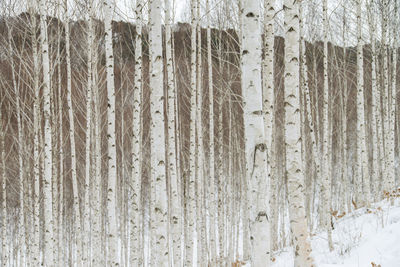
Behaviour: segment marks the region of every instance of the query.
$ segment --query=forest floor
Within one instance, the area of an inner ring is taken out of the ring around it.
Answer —
[[[331,253],[328,248],[326,232],[319,232],[312,235],[311,243],[316,266],[321,267],[400,267],[400,200],[398,197],[392,206],[388,200],[373,204],[370,209],[363,208],[334,221],[334,228],[332,236],[334,245],[334,249]],[[293,249],[290,247],[284,249],[275,255],[275,261],[272,267],[293,267]]]

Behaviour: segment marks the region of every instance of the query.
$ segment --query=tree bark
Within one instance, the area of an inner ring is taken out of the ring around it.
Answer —
[[[53,245],[53,241],[54,235],[53,231],[52,192],[51,188],[52,182],[52,166],[53,162],[52,155],[52,140],[51,117],[51,113],[50,106],[51,108],[50,77],[50,69],[49,50],[46,19],[45,8],[45,0],[40,0],[40,21],[41,51],[43,71],[43,93],[44,103],[43,107],[44,111],[44,162],[43,185],[43,195],[44,211],[43,215],[44,227],[44,252],[42,265],[47,266],[54,266]]]
[[[286,150],[286,161],[287,182],[289,202],[290,227],[294,242],[295,254],[295,258],[294,267],[301,267],[314,266],[313,259],[310,254],[311,249],[304,205],[304,179],[301,161],[301,145],[300,122],[299,81],[299,61],[298,57],[299,53],[299,3],[289,0],[285,0],[285,91],[285,128]]]
[[[115,123],[116,119],[115,108],[115,96],[114,73],[114,59],[112,38],[113,36],[112,25],[113,7],[112,2],[110,0],[104,1],[105,21],[104,20],[105,27],[105,41],[106,63],[107,85],[107,129],[108,161],[108,173],[107,196],[107,208],[108,230],[107,237],[108,235],[108,248],[107,261],[109,266],[120,266],[120,261],[119,254],[117,253],[118,247],[118,234],[116,210],[116,185],[117,181],[116,136],[116,127]]]
[[[152,191],[151,202],[151,236],[152,241],[151,258],[151,266],[168,266],[169,262],[168,233],[168,213],[166,180],[165,151],[164,105],[163,74],[162,39],[161,32],[161,0],[150,0],[150,31],[149,35],[150,45],[150,58],[151,62],[150,73],[150,90],[151,134],[150,138],[151,148],[151,182],[155,192]]]
[[[267,181],[267,147],[264,128],[262,100],[261,69],[261,44],[260,21],[259,7],[257,1],[253,0],[248,2],[243,8],[243,30],[241,54],[242,58],[241,66],[242,76],[242,83],[244,103],[245,141],[246,175],[248,183],[248,193],[249,205],[251,202],[252,207],[248,207],[250,212],[249,220],[250,224],[251,257],[252,267],[270,266],[270,228],[268,216],[268,201],[269,197]]]

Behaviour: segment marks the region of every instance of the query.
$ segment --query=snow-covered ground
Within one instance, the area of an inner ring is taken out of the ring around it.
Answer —
[[[376,204],[370,210],[360,209],[355,212],[335,221],[333,233],[334,251],[330,252],[328,248],[326,234],[320,232],[312,236],[312,245],[315,262],[318,267],[370,267],[374,266],[389,267],[400,267],[400,201],[397,199],[394,206],[390,206],[388,201],[383,201]],[[293,267],[293,252],[292,248],[287,248],[274,256],[276,260],[272,267]]]

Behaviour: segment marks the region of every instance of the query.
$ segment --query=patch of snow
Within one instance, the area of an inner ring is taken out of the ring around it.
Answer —
[[[400,207],[399,202],[394,206],[390,206],[389,202],[385,200],[376,204],[370,209],[360,209],[335,221],[333,233],[334,251],[329,251],[327,241],[326,232],[319,232],[312,236],[311,240],[315,262],[318,267],[371,267],[372,263],[386,267],[400,267]],[[282,250],[275,255],[275,261],[272,267],[293,267],[293,249],[289,247]]]

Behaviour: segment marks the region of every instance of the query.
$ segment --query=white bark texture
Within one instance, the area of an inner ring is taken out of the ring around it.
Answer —
[[[196,182],[196,212],[197,216],[196,222],[197,244],[197,263],[199,267],[203,262],[207,262],[204,259],[206,253],[205,248],[205,243],[206,237],[205,233],[204,204],[203,206],[204,200],[204,160],[203,132],[202,117],[202,96],[203,92],[202,77],[202,64],[201,41],[201,10],[200,1],[197,0],[197,15],[198,21],[196,27],[197,41],[197,49],[196,72],[197,76],[196,89],[196,97],[197,101],[196,106],[196,127],[197,139],[196,148],[197,152],[196,173],[197,177]]]
[[[151,147],[151,182],[154,187],[154,191],[151,196],[151,238],[152,242],[151,255],[151,266],[169,266],[168,231],[168,206],[166,182],[165,147],[164,105],[163,74],[162,36],[161,33],[161,0],[150,0],[150,31],[149,35],[150,45],[150,58],[151,62],[150,75],[150,83],[151,93],[150,91],[151,133],[150,139]]]
[[[357,189],[356,202],[358,206],[369,205],[370,197],[369,198],[370,190],[369,186],[370,184],[370,179],[368,167],[368,159],[366,139],[365,111],[364,104],[364,82],[363,53],[362,30],[362,0],[358,0],[357,11],[357,132],[357,161],[356,180],[355,186]]]
[[[93,234],[92,238],[93,250],[93,255],[92,262],[93,266],[100,266],[104,265],[104,253],[102,253],[102,229],[101,225],[102,221],[102,216],[101,212],[102,208],[102,196],[101,167],[102,158],[101,149],[101,134],[100,136],[101,128],[101,113],[100,96],[99,89],[97,83],[97,73],[98,55],[97,49],[94,49],[93,58],[93,69],[95,70],[92,77],[93,81],[94,95],[93,100],[93,104],[95,108],[94,127],[95,151],[94,167],[95,171],[92,188],[93,186],[92,199],[93,215],[92,224]]]
[[[265,0],[264,3],[265,8],[264,19],[265,34],[263,72],[264,70],[263,79],[263,103],[264,125],[265,135],[267,147],[267,167],[269,198],[268,198],[270,212],[267,212],[272,221],[270,228],[271,238],[271,249],[275,246],[277,238],[276,230],[275,232],[277,221],[277,210],[273,209],[277,197],[276,186],[277,181],[275,178],[276,173],[275,168],[276,164],[275,159],[274,124],[274,105],[275,101],[274,84],[274,42],[275,36],[274,32],[275,0]]]
[[[74,113],[72,103],[72,72],[71,67],[70,44],[70,39],[69,18],[67,14],[65,17],[65,46],[66,52],[67,74],[67,106],[69,118],[69,122],[70,126],[69,129],[70,139],[71,161],[72,192],[73,196],[73,214],[74,240],[73,245],[74,243],[75,260],[79,264],[81,261],[81,225],[79,203],[79,197],[77,177],[76,151],[75,138],[75,130]],[[65,0],[65,11],[67,12],[68,1]]]
[[[33,203],[33,227],[32,250],[32,264],[39,267],[40,243],[40,224],[39,220],[40,210],[39,198],[40,188],[39,186],[40,182],[40,168],[39,145],[39,125],[41,125],[40,120],[39,109],[40,105],[39,96],[39,71],[40,73],[39,64],[38,47],[38,43],[36,35],[36,29],[37,23],[36,16],[32,16],[35,12],[36,7],[33,3],[30,10],[31,16],[31,34],[32,42],[33,64],[33,77],[34,83],[33,87],[34,93],[33,118],[34,136],[34,151],[33,155],[34,159],[34,170]]]
[[[383,87],[381,91],[382,95],[382,128],[383,143],[382,145],[383,149],[381,155],[381,161],[384,165],[383,170],[383,177],[386,177],[383,181],[383,191],[389,192],[392,185],[389,178],[388,180],[387,178],[389,176],[388,171],[389,162],[388,161],[388,149],[389,123],[388,95],[389,89],[389,74],[388,65],[389,57],[387,40],[388,30],[388,1],[383,1],[382,20],[383,21],[382,28],[382,47],[383,51],[382,55],[383,59]]]
[[[332,177],[331,171],[330,150],[331,152],[332,139],[331,132],[329,127],[330,121],[329,91],[328,70],[328,14],[327,0],[323,0],[323,14],[324,36],[324,51],[323,58],[324,80],[324,89],[323,112],[324,119],[323,128],[323,157],[322,166],[326,173],[324,173],[322,183],[322,193],[323,197],[322,202],[322,214],[319,215],[323,217],[323,225],[327,232],[328,238],[328,245],[331,252],[333,249],[332,237],[331,216],[331,175]]]
[[[89,12],[86,32],[87,30],[87,80],[86,103],[86,131],[85,154],[85,170],[84,193],[84,212],[83,216],[84,220],[83,243],[83,247],[82,262],[83,266],[88,266],[90,261],[90,240],[91,234],[90,219],[90,212],[89,195],[91,172],[91,150],[92,120],[92,69],[93,65],[92,58],[93,39],[94,33],[92,23],[92,12],[91,1],[88,4],[88,10]]]
[[[53,245],[53,223],[52,200],[52,192],[51,188],[52,182],[52,141],[51,118],[51,112],[50,108],[51,104],[50,81],[49,51],[47,29],[45,0],[40,0],[40,25],[41,49],[43,72],[43,97],[44,105],[43,103],[44,117],[44,157],[43,190],[43,196],[44,210],[43,214],[44,228],[44,252],[42,264],[47,267],[54,266]]]
[[[289,202],[289,212],[291,233],[294,241],[295,257],[294,267],[307,267],[314,266],[313,259],[310,254],[311,250],[310,242],[308,233],[304,203],[304,178],[302,169],[301,156],[300,110],[299,89],[299,42],[299,3],[289,0],[285,0],[285,75],[285,119],[286,161],[287,182]]]
[[[396,179],[395,172],[396,174],[395,157],[396,159],[395,152],[395,142],[396,134],[395,130],[396,118],[396,110],[397,88],[397,48],[398,50],[397,41],[396,30],[397,29],[393,28],[392,47],[393,47],[392,62],[392,82],[390,95],[389,108],[388,106],[389,113],[388,115],[390,122],[389,121],[390,129],[389,127],[390,134],[388,137],[388,165],[389,163],[388,170],[388,174],[387,179],[389,179],[389,185],[390,191],[395,190],[396,183]],[[397,12],[397,7],[395,3],[395,12]],[[393,199],[391,199],[392,203],[393,205]]]
[[[369,20],[369,29],[371,45],[372,56],[371,61],[371,72],[372,94],[372,121],[371,125],[372,131],[372,144],[373,142],[372,161],[372,188],[371,192],[375,192],[373,197],[374,201],[379,201],[380,195],[380,190],[379,186],[381,178],[381,168],[382,164],[379,160],[380,151],[381,147],[382,136],[380,136],[379,125],[381,125],[381,112],[380,90],[378,89],[377,80],[378,73],[377,62],[377,56],[375,30],[375,20],[374,16],[370,10],[368,10]]]
[[[269,198],[267,182],[267,148],[265,136],[263,116],[261,74],[261,44],[260,21],[260,11],[258,5],[258,1],[253,0],[247,2],[243,9],[242,17],[243,21],[242,45],[241,52],[242,60],[241,64],[243,96],[244,102],[245,144],[246,168],[246,175],[248,183],[248,193],[249,203],[251,203],[249,219],[250,223],[251,257],[252,266],[256,267],[269,266],[270,258],[270,229],[268,212]]]
[[[107,262],[109,266],[119,266],[120,262],[118,250],[118,232],[116,210],[116,193],[117,175],[116,130],[115,119],[116,121],[115,106],[115,96],[114,73],[114,64],[113,45],[112,34],[113,36],[112,26],[113,6],[111,0],[104,1],[105,21],[105,42],[106,62],[107,84],[107,134],[108,156],[108,173],[107,196],[107,212],[108,230],[107,234],[108,240],[108,247]]]
[[[209,236],[210,252],[209,251],[210,258],[210,262],[211,266],[214,266],[217,253],[216,250],[216,222],[215,218],[216,212],[215,184],[215,156],[214,149],[215,149],[214,136],[214,91],[212,62],[211,31],[211,27],[209,11],[210,9],[210,0],[206,0],[207,24],[207,57],[208,79],[209,101],[209,142],[210,146],[209,159],[209,183],[208,192],[209,198],[208,198],[210,234],[209,232]]]
[[[136,267],[137,266],[141,266],[143,260],[141,255],[143,255],[141,241],[141,233],[142,229],[141,224],[142,223],[141,216],[141,151],[142,142],[141,144],[142,127],[141,117],[142,99],[142,0],[137,0],[135,13],[136,19],[135,51],[135,72],[134,77],[133,108],[133,115],[132,124],[133,128],[132,149],[132,166],[131,183],[132,187],[131,196],[130,239],[130,244],[131,248],[130,253],[130,266]]]
[[[185,239],[185,266],[192,266],[193,262],[194,247],[195,213],[196,202],[195,199],[195,185],[196,175],[195,168],[196,146],[196,140],[195,136],[196,130],[196,123],[195,125],[196,117],[196,30],[197,26],[196,11],[196,0],[191,0],[191,54],[190,69],[191,73],[190,82],[191,93],[190,102],[190,130],[189,167],[189,183],[188,188],[187,211],[187,233]]]
[[[172,40],[171,30],[172,22],[170,14],[171,5],[169,0],[165,0],[165,14],[166,28],[165,32],[166,36],[165,40],[167,69],[168,103],[168,166],[169,172],[170,194],[170,228],[171,230],[173,259],[172,266],[181,266],[181,244],[182,226],[181,205],[178,175],[177,174],[177,169],[176,162],[177,164],[176,153],[175,120],[176,116],[175,111],[175,102],[176,98],[173,67]]]

